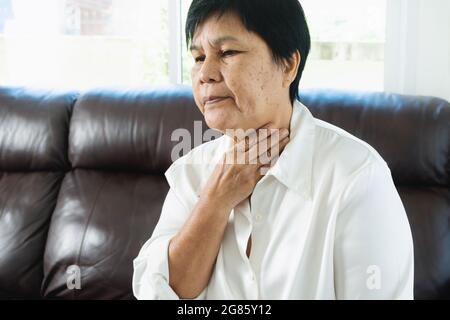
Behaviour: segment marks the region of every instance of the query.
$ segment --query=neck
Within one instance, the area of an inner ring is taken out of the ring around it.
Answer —
[[[259,129],[277,129],[279,130],[284,129],[288,129],[290,133],[290,127],[291,119],[293,111],[293,106],[289,100],[287,103],[279,106],[272,120],[255,129],[256,131]],[[234,143],[236,143],[240,140],[237,136],[233,137]]]

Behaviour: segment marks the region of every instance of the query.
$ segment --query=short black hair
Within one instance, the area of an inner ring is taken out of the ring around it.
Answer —
[[[291,103],[293,103],[295,99],[299,99],[298,92],[299,83],[304,69],[311,45],[309,30],[304,12],[299,0],[193,0],[188,11],[185,29],[186,41],[188,49],[193,39],[194,34],[198,26],[203,23],[206,19],[215,14],[219,17],[229,12],[237,14],[246,29],[259,35],[267,44],[271,51],[275,63],[279,64],[284,61],[288,61],[294,53],[298,50],[301,56],[301,60],[295,80],[291,83],[289,91]]]

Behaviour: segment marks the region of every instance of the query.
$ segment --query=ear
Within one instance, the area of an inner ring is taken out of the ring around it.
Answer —
[[[289,87],[293,81],[294,81],[298,71],[301,60],[301,56],[298,50],[296,50],[289,59],[285,61],[284,76],[283,84],[285,87]]]

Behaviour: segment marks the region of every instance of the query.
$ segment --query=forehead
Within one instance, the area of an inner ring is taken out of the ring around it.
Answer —
[[[235,42],[246,43],[254,41],[254,34],[248,31],[242,23],[239,17],[233,13],[228,12],[219,17],[217,13],[209,17],[196,28],[193,38],[193,48],[197,48],[203,45],[202,41],[207,41],[211,43],[211,45],[216,45],[226,41]]]

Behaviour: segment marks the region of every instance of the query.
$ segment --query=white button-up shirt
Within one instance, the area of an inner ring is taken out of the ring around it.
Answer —
[[[304,105],[295,101],[290,126],[290,141],[274,165],[257,184],[250,198],[242,202],[231,211],[209,284],[197,298],[205,299],[413,299],[413,244],[408,219],[386,163],[373,147],[342,129],[314,117]],[[174,162],[165,174],[170,186],[158,223],[151,237],[144,245],[134,262],[133,291],[137,299],[179,299],[169,285],[168,246],[170,239],[183,227],[216,163],[231,144],[231,139],[224,135],[218,139],[205,143]],[[246,249],[250,234],[252,238],[251,254],[247,258]]]

